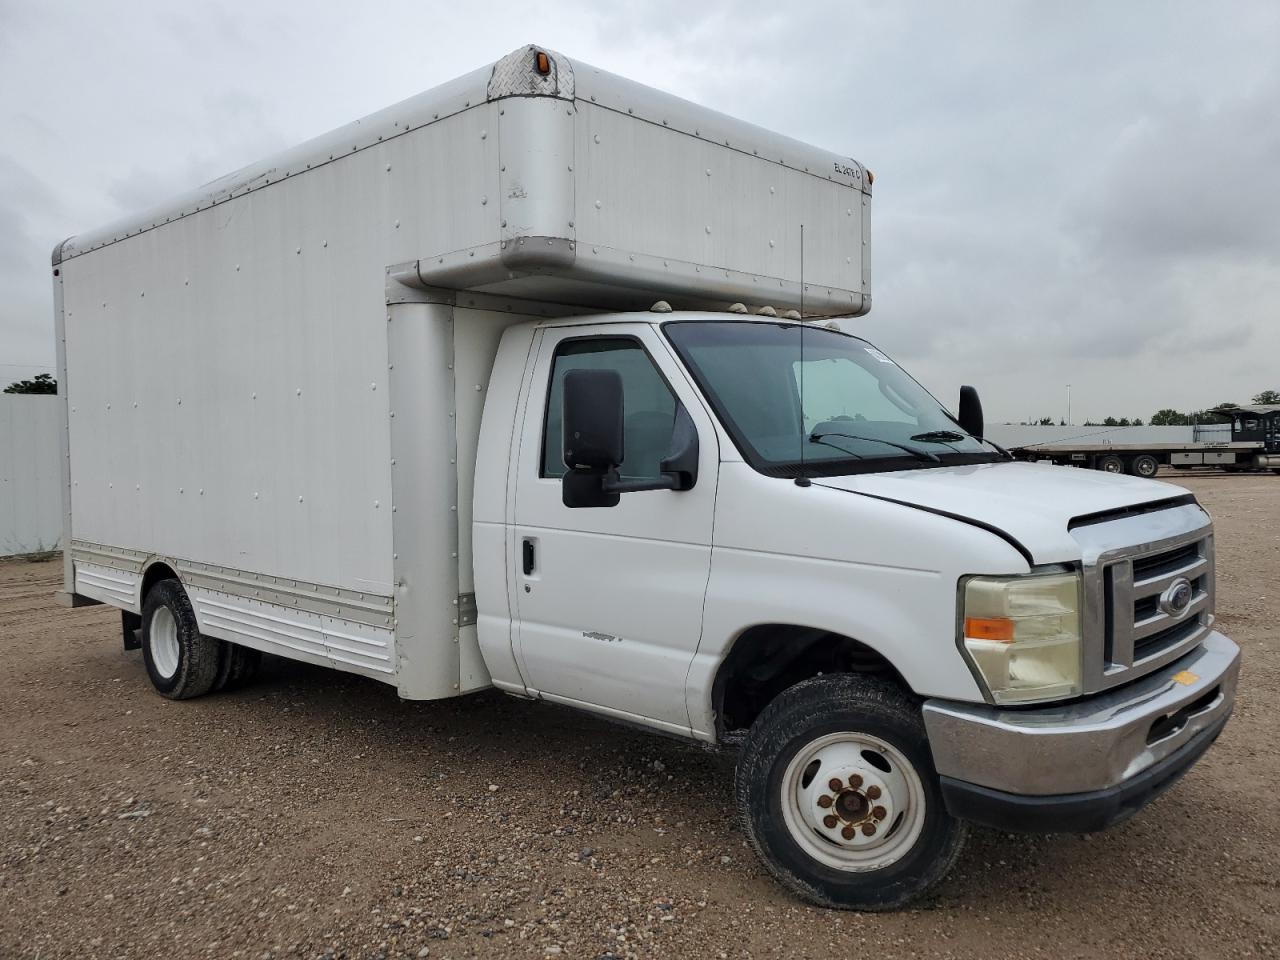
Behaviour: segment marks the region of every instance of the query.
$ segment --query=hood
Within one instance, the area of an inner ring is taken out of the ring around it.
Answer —
[[[866,495],[964,519],[1000,531],[1017,542],[1036,564],[1079,561],[1081,548],[1067,530],[1074,518],[1187,495],[1187,491],[1172,484],[1080,468],[1018,462],[995,463],[813,479],[815,485]]]

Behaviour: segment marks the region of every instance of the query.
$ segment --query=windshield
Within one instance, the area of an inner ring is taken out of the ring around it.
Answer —
[[[742,321],[674,321],[663,327],[749,463],[772,476],[799,476],[802,465],[806,474],[825,475],[992,461],[1001,458],[961,428],[936,399],[879,350],[863,340],[821,327]]]

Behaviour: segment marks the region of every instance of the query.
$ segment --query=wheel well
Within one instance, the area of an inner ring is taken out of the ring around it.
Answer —
[[[825,673],[867,673],[887,676],[909,693],[910,687],[889,661],[875,650],[856,640],[830,631],[784,624],[767,624],[749,628],[738,639],[717,672],[713,688],[713,703],[719,732],[723,734],[747,728],[770,701],[784,690],[803,680]]]
[[[179,580],[177,573],[166,563],[162,561],[155,561],[148,566],[144,573],[139,594],[139,607],[144,603],[149,592],[154,585],[163,580],[170,579]]]

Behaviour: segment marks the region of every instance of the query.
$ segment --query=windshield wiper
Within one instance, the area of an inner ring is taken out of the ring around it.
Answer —
[[[915,441],[937,443],[953,443],[962,441],[966,439],[965,435],[953,431],[943,430],[934,430],[911,436],[910,440]]]
[[[947,445],[967,439],[969,435],[963,435],[954,431],[936,430],[914,435],[909,439],[914,441],[942,443]],[[1004,448],[987,438],[975,438],[978,442],[987,444],[993,448],[1006,459],[1013,460],[1013,455]]]
[[[1007,460],[1011,461],[1015,460],[1014,455],[1005,448],[986,437],[978,438],[981,442],[988,444]]]
[[[828,432],[811,434],[809,440],[815,443],[824,443],[858,458],[862,459],[861,455],[854,453],[836,444],[826,443],[825,438],[830,437],[837,437],[859,441],[880,443],[894,447],[909,454],[918,460],[935,463],[942,463],[941,459],[935,454],[929,451],[874,437],[868,437],[832,431]]]
[[[1013,455],[1007,450],[998,444],[986,437],[974,437],[981,443],[987,444],[993,448],[1006,459],[1011,461],[1015,459]],[[951,431],[931,431],[931,432],[914,436],[910,439],[918,440],[932,439],[935,435],[948,434],[954,435]],[[958,420],[947,411],[943,411],[948,418],[958,423]],[[957,440],[964,438],[960,436],[955,435]]]

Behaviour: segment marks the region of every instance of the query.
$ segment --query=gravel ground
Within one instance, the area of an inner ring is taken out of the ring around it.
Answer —
[[[1099,836],[1028,837],[976,831],[955,872],[932,899],[896,915],[844,914],[805,907],[773,883],[754,860],[731,818],[731,762],[695,748],[629,731],[563,709],[486,694],[440,703],[401,703],[389,686],[278,660],[268,660],[261,680],[238,692],[173,704],[152,692],[138,652],[121,652],[116,611],[101,606],[66,610],[53,605],[59,563],[0,563],[0,724],[0,957],[627,957],[1181,957],[1274,956],[1280,945],[1280,753],[1274,745],[1279,662],[1275,626],[1280,612],[1280,477],[1204,476],[1186,480],[1218,520],[1220,626],[1244,646],[1246,661],[1236,713],[1219,742],[1176,788],[1131,822]]]

